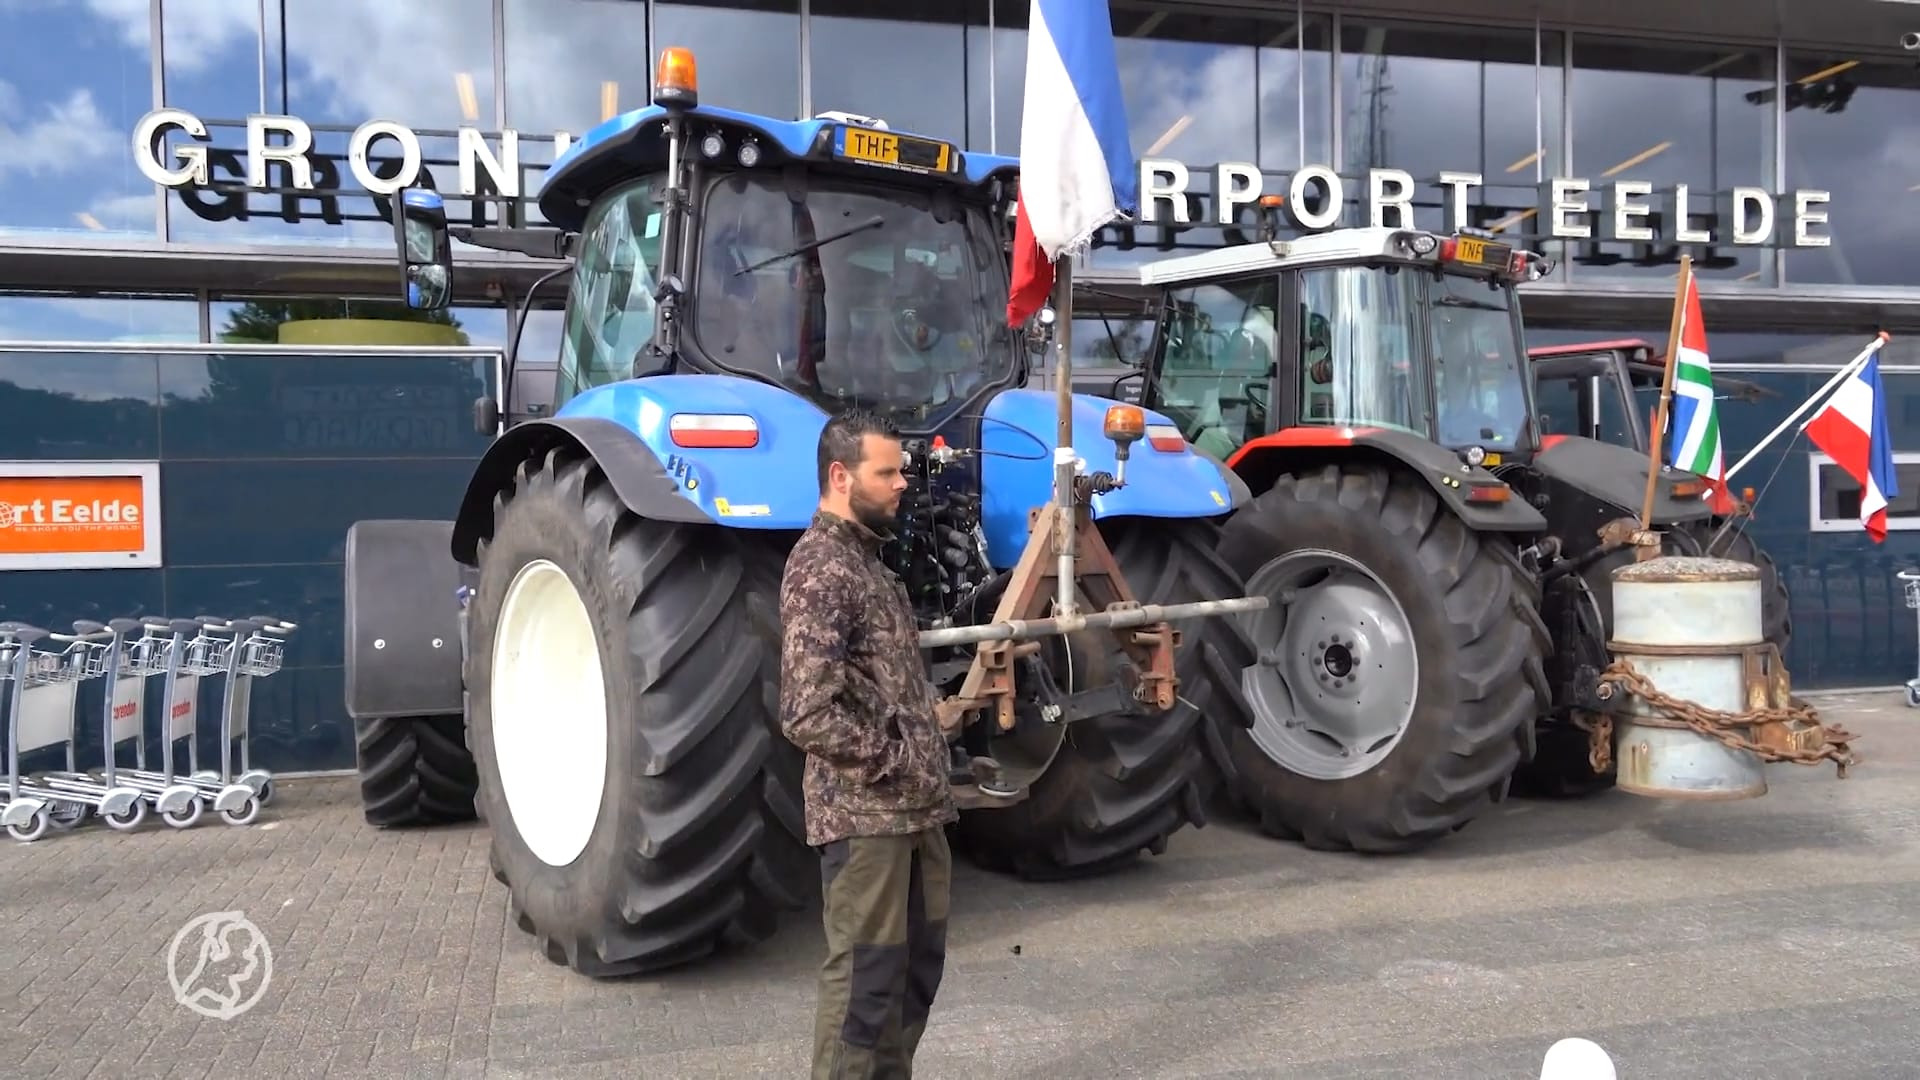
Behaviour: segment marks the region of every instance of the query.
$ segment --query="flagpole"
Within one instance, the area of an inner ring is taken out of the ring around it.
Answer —
[[[1725,475],[1729,480],[1739,470],[1750,462],[1802,415],[1821,401],[1843,381],[1859,370],[1891,337],[1886,331],[1881,331],[1875,340],[1835,373],[1825,384],[1806,399],[1802,404],[1738,462],[1726,470]]]
[[[1071,364],[1073,301],[1072,294],[1073,258],[1064,252],[1054,260],[1055,293],[1053,304],[1055,313],[1054,330],[1057,419],[1053,512],[1055,516],[1054,540],[1057,556],[1056,616],[1072,615],[1075,610],[1076,577],[1074,563],[1078,535],[1073,492],[1075,457],[1073,435]]]
[[[1682,254],[1680,262],[1679,280],[1670,325],[1668,344],[1665,358],[1661,393],[1655,415],[1655,424],[1649,439],[1649,468],[1645,487],[1640,524],[1642,533],[1650,529],[1657,478],[1659,474],[1673,381],[1687,296],[1692,281],[1691,256]],[[1643,558],[1658,553],[1658,546],[1643,550]]]

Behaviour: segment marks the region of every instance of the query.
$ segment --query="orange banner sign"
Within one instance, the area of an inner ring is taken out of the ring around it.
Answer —
[[[151,465],[63,464],[34,469],[31,463],[7,463],[12,466],[0,472],[0,561],[10,568],[71,568],[158,565],[157,468]]]

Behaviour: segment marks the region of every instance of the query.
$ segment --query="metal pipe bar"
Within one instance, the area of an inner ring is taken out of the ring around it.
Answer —
[[[1165,621],[1173,621],[1262,610],[1270,605],[1267,597],[1244,597],[1240,598],[1169,605],[1143,605],[1137,608],[1026,620],[1014,620],[922,631],[919,635],[919,647],[926,648],[999,640],[1013,640],[1071,633],[1092,629],[1118,629]]]

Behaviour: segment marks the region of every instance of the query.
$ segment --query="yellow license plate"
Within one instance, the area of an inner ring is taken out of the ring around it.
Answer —
[[[1485,452],[1482,464],[1484,468],[1491,468],[1502,464],[1502,456],[1497,452]]]
[[[845,156],[859,160],[888,165],[899,164],[899,137],[891,134],[877,131],[850,128],[845,131]]]
[[[1462,237],[1457,240],[1456,253],[1457,261],[1469,263],[1480,264],[1485,262],[1486,248],[1486,243],[1483,239],[1471,237]]]

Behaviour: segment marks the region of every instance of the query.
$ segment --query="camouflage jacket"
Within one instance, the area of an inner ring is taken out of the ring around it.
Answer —
[[[883,538],[857,523],[820,510],[788,556],[781,592],[782,622],[781,726],[785,736],[807,754],[803,783],[807,843],[816,846],[851,836],[902,834],[944,825],[958,816],[949,788],[947,743],[937,724],[917,638],[918,628],[905,588],[878,557]]]

